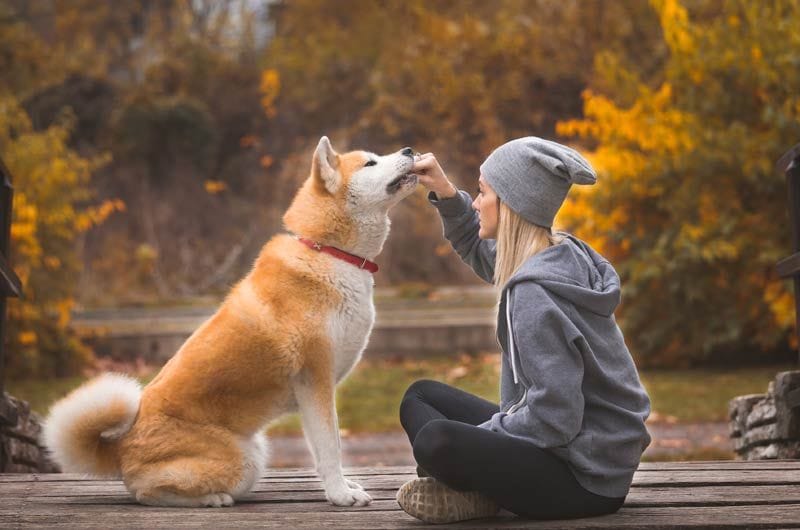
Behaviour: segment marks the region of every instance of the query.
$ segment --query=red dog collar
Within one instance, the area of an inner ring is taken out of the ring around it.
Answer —
[[[374,274],[380,269],[377,264],[362,257],[357,256],[331,246],[321,245],[321,244],[306,238],[298,236],[295,236],[297,240],[301,242],[310,248],[317,251],[326,253],[356,266],[361,269],[366,270]]]

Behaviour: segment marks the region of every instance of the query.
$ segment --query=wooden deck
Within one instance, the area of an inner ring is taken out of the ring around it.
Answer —
[[[249,496],[232,507],[215,509],[155,508],[134,504],[120,481],[98,481],[67,474],[0,475],[0,528],[103,528],[130,527],[151,529],[188,527],[237,528],[248,526],[286,529],[335,527],[340,528],[419,528],[427,526],[401,511],[395,501],[395,494],[400,484],[415,476],[411,467],[349,468],[345,474],[363,484],[373,497],[373,504],[364,508],[338,508],[327,504],[318,481],[309,469],[271,470],[257,485]],[[682,528],[686,527],[769,528],[800,528],[800,460],[730,461],[663,463],[641,463],[624,508],[615,514],[601,517],[559,521],[522,520],[509,514],[495,518],[461,523],[453,526],[472,528]]]

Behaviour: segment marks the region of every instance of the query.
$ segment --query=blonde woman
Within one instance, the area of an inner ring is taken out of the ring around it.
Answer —
[[[588,517],[616,512],[623,504],[642,453],[652,440],[644,424],[650,412],[650,402],[613,313],[620,301],[620,280],[612,265],[587,244],[569,233],[552,231],[552,222],[572,184],[594,184],[597,177],[588,162],[576,151],[558,143],[527,136],[501,145],[481,164],[478,195],[473,202],[466,192],[455,189],[432,154],[418,155],[413,171],[429,192],[429,200],[440,212],[446,237],[463,260],[483,279],[496,285],[499,295],[497,334],[502,351],[499,405],[438,382],[425,380],[413,383],[400,404],[400,420],[411,442],[419,476],[399,489],[396,500],[407,513],[432,524],[491,516],[501,508],[521,516],[540,519]]]

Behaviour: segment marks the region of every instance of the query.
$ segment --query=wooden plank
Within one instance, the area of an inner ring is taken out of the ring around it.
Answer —
[[[704,486],[692,485],[639,485],[633,488],[628,496],[628,502],[665,502],[675,505],[674,499],[687,499],[679,501],[691,503],[724,501],[732,503],[767,502],[771,499],[787,502],[793,500],[800,502],[800,489],[794,484],[748,484],[734,485],[716,484]],[[120,482],[105,482],[93,481],[77,485],[73,483],[7,483],[0,490],[3,499],[20,498],[36,499],[52,497],[57,498],[72,498],[77,501],[80,497],[113,497],[130,503],[130,495]],[[273,499],[299,500],[316,499],[324,501],[324,496],[321,485],[318,481],[288,483],[274,482],[259,482],[247,498],[267,502]],[[393,498],[395,492],[406,479],[399,477],[395,478],[377,477],[363,484],[375,498]],[[654,492],[664,498],[653,500]]]
[[[83,506],[46,513],[26,511],[11,519],[6,519],[10,525],[28,528],[106,528],[110,525],[137,528],[171,528],[194,527],[232,528],[252,525],[267,528],[316,528],[329,527],[362,528],[443,528],[439,526],[422,524],[398,509],[366,511],[356,511],[345,508],[327,512],[287,512],[241,511],[235,508],[195,510],[133,506],[124,511],[109,510],[105,507]],[[718,527],[741,528],[780,528],[800,526],[800,504],[782,505],[779,510],[772,506],[742,506],[623,508],[617,513],[600,517],[555,521],[535,521],[506,516],[451,525],[457,528],[529,528],[569,529],[596,528],[713,528]]]
[[[625,502],[626,507],[709,506],[772,504],[775,505],[800,503],[800,489],[793,485],[772,485],[748,486],[709,486],[672,488],[660,487],[646,487],[632,489]],[[123,505],[136,504],[123,487],[105,490],[79,491],[3,491],[3,498],[0,502],[0,514],[23,501],[35,504],[92,504]],[[323,492],[320,488],[315,490],[293,491],[279,490],[263,490],[250,493],[237,503],[277,504],[282,503],[313,503],[328,504]],[[369,492],[374,501],[389,501],[394,502],[397,488],[370,489]]]
[[[641,462],[637,473],[657,471],[682,470],[700,471],[707,470],[800,470],[800,459],[784,459],[780,460],[759,460],[755,461],[733,460],[676,462]],[[8,474],[0,474],[0,483],[7,482],[21,482],[34,481],[41,482],[58,481],[84,481],[92,479],[82,474],[70,474],[66,473],[50,474]],[[393,466],[389,467],[354,467],[345,469],[345,475],[349,478],[376,475],[388,476],[416,474],[415,467],[411,466]],[[316,472],[306,468],[284,468],[282,469],[271,469],[266,472],[262,480],[297,477],[317,478]]]
[[[788,469],[795,470],[800,469],[800,460],[794,459],[784,459],[780,460],[751,460],[753,461],[737,460],[700,461],[680,462],[641,462],[636,472],[686,469],[687,470],[724,469]]]
[[[654,471],[647,473],[638,473],[634,475],[632,487],[643,486],[709,485],[720,484],[734,485],[739,484],[800,484],[800,470],[753,470],[745,469],[743,470],[709,470],[702,472],[691,470],[678,470]]]
[[[251,525],[266,527],[310,528],[333,525],[351,528],[402,527],[427,528],[398,509],[394,496],[398,486],[414,475],[412,467],[394,468],[352,468],[347,474],[360,481],[374,497],[372,505],[362,508],[333,507],[325,501],[321,485],[312,472],[306,469],[272,471],[260,480],[253,492],[233,507],[217,510],[144,507],[134,503],[120,481],[85,480],[78,475],[28,475],[29,481],[6,481],[0,484],[0,516],[4,526],[106,528],[110,520],[116,525],[145,528],[157,528],[193,526],[236,527]],[[506,517],[491,519],[491,526],[505,528],[586,528],[697,527],[724,526],[744,528],[776,528],[800,525],[800,461],[644,463],[635,476],[634,485],[622,510],[616,514],[598,518],[538,522]],[[485,528],[489,520],[453,525],[466,528]],[[71,480],[49,480],[57,477]]]
[[[633,486],[646,485],[694,485],[717,484],[800,484],[800,470],[747,469],[737,470],[708,470],[701,472],[694,470],[680,470],[651,471],[646,473],[635,473],[633,480]],[[271,478],[267,477],[259,481],[258,486],[265,483],[282,484],[286,487],[305,487],[319,484],[319,480],[315,478],[294,477],[288,478]],[[416,475],[397,475],[392,477],[379,475],[362,477],[351,474],[350,478],[358,481],[367,488],[367,485],[379,486],[396,482],[401,479],[411,478]]]
[[[634,476],[632,488],[643,487],[670,487],[724,485],[800,485],[800,470],[710,470],[701,473],[693,470],[677,470],[673,471],[654,471],[647,473],[638,473]],[[320,489],[320,481],[314,478],[266,478],[258,482],[254,487],[254,491],[313,491]],[[37,492],[41,487],[53,492],[74,491],[93,492],[107,490],[111,488],[123,488],[119,481],[96,481],[76,482],[22,482],[17,484],[35,484]],[[393,476],[376,476],[352,477],[368,490],[396,488],[415,475],[397,475]],[[0,493],[16,491],[12,482],[1,485]]]

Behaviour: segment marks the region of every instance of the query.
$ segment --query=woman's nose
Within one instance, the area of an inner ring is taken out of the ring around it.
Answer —
[[[474,199],[471,205],[473,209],[479,212],[480,211],[479,208],[478,198]]]

